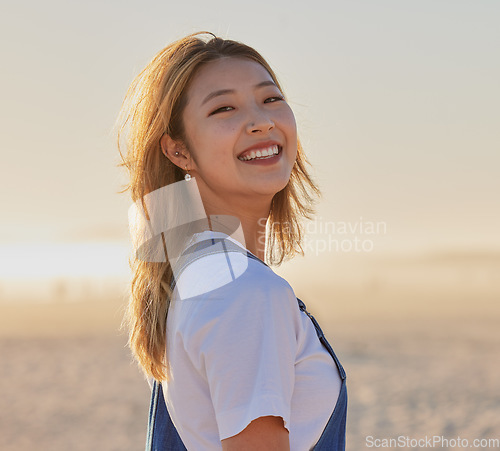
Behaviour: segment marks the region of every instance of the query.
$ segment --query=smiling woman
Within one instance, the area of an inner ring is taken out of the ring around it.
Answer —
[[[223,57],[205,64],[191,80],[186,95],[186,103],[182,116],[184,139],[175,141],[166,133],[161,140],[163,151],[173,164],[188,171],[196,178],[207,216],[218,214],[236,216],[241,220],[248,249],[263,259],[264,249],[257,247],[256,236],[257,219],[268,216],[273,196],[287,186],[297,155],[297,137],[295,120],[292,111],[269,73],[261,64],[245,58],[235,57]]]
[[[139,205],[149,226],[158,223],[157,211],[164,215],[177,211],[179,228],[158,230],[152,240],[163,246],[165,260],[147,260],[138,251],[131,259],[133,277],[127,317],[131,347],[140,364],[153,383],[147,442],[147,450],[256,450],[265,449],[288,450],[343,450],[345,446],[345,426],[347,402],[345,372],[315,319],[308,313],[303,302],[296,298],[290,285],[272,271],[268,264],[278,264],[301,251],[301,219],[311,217],[313,196],[319,192],[307,172],[305,156],[297,136],[295,117],[271,68],[257,51],[241,43],[219,38],[209,33],[195,33],[175,42],[160,52],[132,83],[123,105],[119,138],[125,136],[126,154],[122,164],[129,170],[132,201]],[[200,200],[206,221],[185,221],[196,204],[183,201],[182,192],[194,193]],[[165,187],[176,193],[152,212],[152,198],[160,199]],[[187,240],[175,241],[180,228]],[[177,222],[171,218],[160,218],[160,223]]]

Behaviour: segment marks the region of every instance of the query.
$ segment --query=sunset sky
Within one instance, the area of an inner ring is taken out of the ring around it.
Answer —
[[[194,31],[205,30],[249,44],[261,52],[278,74],[298,121],[299,134],[323,194],[318,210],[317,223],[385,223],[384,232],[363,236],[372,241],[374,253],[500,251],[500,57],[500,2],[492,0],[349,1],[203,2],[30,0],[26,1],[2,1],[0,8],[0,43],[2,59],[0,75],[1,157],[0,278],[63,273],[90,273],[114,274],[127,269],[124,257],[128,244],[127,210],[130,205],[128,194],[117,194],[126,180],[124,171],[116,166],[119,161],[113,127],[123,96],[132,79],[157,52],[172,41]],[[321,260],[336,259],[336,252],[324,251]],[[314,264],[316,256],[311,251],[306,258]],[[357,232],[337,236],[352,238]]]

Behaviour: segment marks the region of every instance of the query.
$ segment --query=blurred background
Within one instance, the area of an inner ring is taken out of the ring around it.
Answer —
[[[369,439],[440,437],[451,440],[460,437],[468,440],[500,438],[500,204],[500,138],[499,133],[500,105],[500,3],[492,0],[348,1],[203,2],[27,0],[0,2],[1,67],[0,76],[1,191],[0,247],[0,450],[143,450],[150,390],[126,347],[126,334],[119,329],[129,282],[128,194],[118,194],[127,179],[119,161],[113,128],[124,94],[135,75],[167,44],[191,32],[205,30],[249,44],[261,52],[278,74],[298,122],[299,134],[323,193],[315,220],[306,224],[305,255],[276,268],[318,319],[349,374],[348,450],[366,449]],[[447,449],[441,440],[433,449]]]

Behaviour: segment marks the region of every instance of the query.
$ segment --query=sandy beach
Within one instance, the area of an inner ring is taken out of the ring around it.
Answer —
[[[299,284],[296,291],[319,321],[347,371],[349,396],[347,449],[351,451],[369,449],[376,439],[420,440],[430,437],[467,440],[470,448],[474,439],[500,439],[500,290],[495,278],[489,277],[499,269],[489,261],[487,271],[463,281],[463,266],[456,267],[451,283],[444,285],[443,264],[427,263],[422,266],[421,281],[405,281],[401,265],[381,267],[357,284],[333,280],[328,297],[322,284],[315,284],[317,292]],[[0,398],[0,449],[4,451],[35,450],[141,450],[144,446],[149,398],[149,388],[126,347],[126,337],[119,329],[124,300],[119,295],[98,301],[45,303],[0,303],[0,351],[2,356]],[[452,449],[441,442],[433,445],[432,449]],[[425,449],[419,446],[399,449]]]

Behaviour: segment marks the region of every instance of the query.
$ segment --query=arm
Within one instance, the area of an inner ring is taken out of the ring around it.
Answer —
[[[283,418],[275,416],[264,416],[253,420],[243,431],[236,435],[228,438],[221,441],[223,451],[290,451],[288,430],[284,427]]]
[[[197,302],[195,314],[191,315],[189,323],[184,334],[184,345],[194,366],[207,381],[218,427],[219,436],[224,450],[289,450],[288,432],[290,428],[291,404],[295,379],[295,363],[297,351],[297,338],[300,328],[300,313],[297,302],[289,285],[274,274],[250,262],[248,270],[234,281],[212,291]]]

